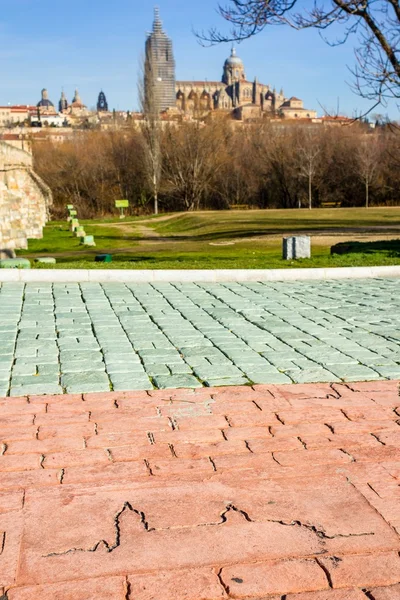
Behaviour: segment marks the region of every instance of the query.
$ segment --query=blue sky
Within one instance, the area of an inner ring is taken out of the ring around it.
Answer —
[[[40,99],[40,89],[47,87],[53,103],[58,102],[62,86],[70,101],[76,85],[84,102],[90,107],[95,105],[100,89],[104,89],[111,109],[137,109],[137,80],[146,32],[151,28],[153,17],[153,2],[137,0],[70,0],[66,3],[38,4],[36,0],[14,0],[4,4],[0,24],[0,105],[34,103]],[[284,27],[267,30],[237,47],[237,53],[244,61],[248,79],[258,76],[259,81],[283,88],[286,95],[303,98],[306,107],[322,113],[322,106],[335,113],[339,103],[340,112],[352,116],[354,112],[367,109],[370,104],[354,94],[346,83],[352,81],[347,66],[354,64],[352,43],[333,48],[323,42],[316,31],[297,32]],[[201,47],[192,32],[193,28],[200,30],[214,25],[226,30],[226,25],[216,13],[217,0],[158,0],[164,27],[173,40],[178,79],[220,80],[223,62],[230,53],[230,45],[224,45],[208,48]],[[398,118],[398,113],[394,104],[388,108],[379,108],[375,111]]]

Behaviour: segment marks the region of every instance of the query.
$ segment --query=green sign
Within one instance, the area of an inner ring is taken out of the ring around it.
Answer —
[[[114,202],[116,203],[115,204],[116,208],[128,208],[129,206],[129,201],[127,200],[118,200]]]

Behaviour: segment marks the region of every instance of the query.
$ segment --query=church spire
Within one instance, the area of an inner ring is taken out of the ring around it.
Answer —
[[[160,18],[160,15],[159,8],[157,5],[154,9],[154,13],[153,30],[154,33],[161,32],[162,32],[162,22]]]

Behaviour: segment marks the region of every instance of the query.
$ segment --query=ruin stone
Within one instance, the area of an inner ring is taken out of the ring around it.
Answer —
[[[52,203],[52,194],[50,189],[33,170],[33,158],[31,154],[0,141],[0,254],[3,256],[17,249],[27,249],[29,238],[41,238],[43,234],[43,229],[49,217],[49,208]]]
[[[305,258],[311,258],[311,238],[308,236],[292,236],[294,237],[283,238],[283,260],[289,260]]]

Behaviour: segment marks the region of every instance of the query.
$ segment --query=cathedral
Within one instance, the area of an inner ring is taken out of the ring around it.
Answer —
[[[163,30],[158,10],[156,9],[152,32],[148,36],[146,42],[146,68],[147,80],[145,84],[146,96],[149,89],[155,90],[160,110],[178,111],[183,117],[203,117],[215,111],[223,111],[240,120],[256,119],[265,115],[291,119],[312,119],[317,117],[316,111],[304,108],[303,101],[295,97],[286,97],[283,91],[278,92],[267,84],[260,83],[256,77],[252,82],[247,79],[244,64],[237,54],[235,48],[232,48],[231,54],[224,63],[221,81],[177,81],[175,77],[175,62],[173,54],[172,42]],[[147,79],[151,78],[151,86]]]

